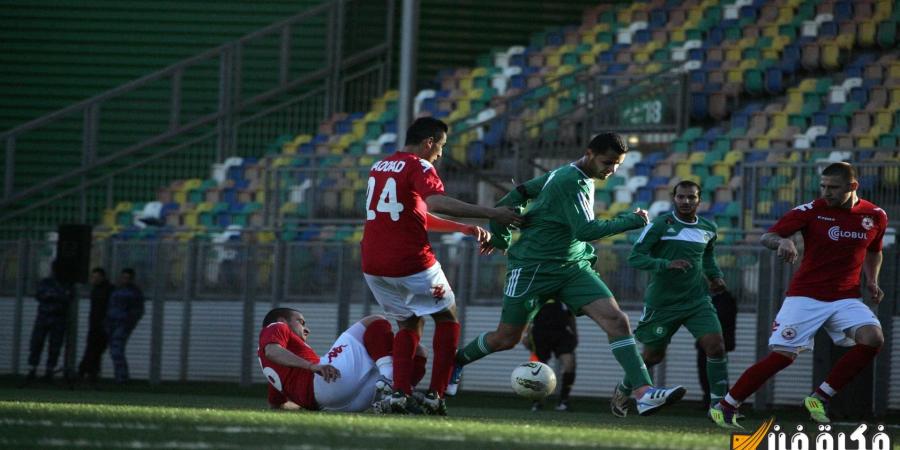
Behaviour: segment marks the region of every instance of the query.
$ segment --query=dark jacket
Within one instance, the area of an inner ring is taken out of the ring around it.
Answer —
[[[144,297],[140,288],[133,284],[116,287],[112,292],[107,310],[107,318],[115,320],[130,319],[138,319],[144,315]]]
[[[40,280],[35,297],[39,303],[38,309],[38,313],[42,315],[64,317],[68,314],[69,305],[74,296],[74,288],[69,284],[63,283],[51,277]]]
[[[105,280],[97,285],[92,286],[90,294],[91,303],[89,323],[91,324],[101,325],[106,317],[110,298],[115,287],[107,280]]]

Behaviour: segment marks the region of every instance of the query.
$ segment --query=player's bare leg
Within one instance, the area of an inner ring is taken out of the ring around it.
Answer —
[[[630,328],[628,317],[622,312],[614,298],[610,297],[596,300],[581,308],[582,312],[593,320],[607,333],[612,353],[626,373],[625,380],[632,388],[632,394],[636,401],[639,414],[644,415],[653,414],[662,407],[676,402],[682,398],[686,391],[683,387],[677,386],[670,389],[653,387],[647,368],[637,350],[636,344]]]

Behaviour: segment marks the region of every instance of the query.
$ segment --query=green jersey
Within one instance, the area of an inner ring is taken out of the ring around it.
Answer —
[[[528,204],[525,214],[526,225],[521,231],[519,239],[510,247],[511,230],[492,221],[489,226],[493,234],[491,244],[500,249],[509,248],[509,265],[520,267],[549,262],[562,264],[595,259],[594,248],[588,242],[640,227],[645,224],[644,219],[638,215],[629,213],[608,221],[595,219],[594,208],[594,181],[573,164],[568,164],[522,184],[501,199],[497,206],[521,208]]]
[[[687,223],[677,218],[674,213],[667,213],[658,217],[645,227],[634,246],[628,260],[632,267],[651,272],[651,279],[645,293],[645,304],[651,308],[665,310],[684,310],[696,307],[709,301],[707,283],[703,276],[709,279],[722,278],[723,274],[717,265],[715,258],[716,224],[699,216],[694,223]],[[671,261],[680,259],[690,262],[692,267],[686,271],[666,268]]]

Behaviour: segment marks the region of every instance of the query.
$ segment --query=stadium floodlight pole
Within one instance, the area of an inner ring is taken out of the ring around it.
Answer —
[[[416,63],[417,36],[419,4],[419,0],[403,0],[402,11],[401,38],[399,77],[399,91],[397,125],[397,146],[401,148],[404,144],[402,141],[411,120],[412,112],[412,100],[414,96]]]

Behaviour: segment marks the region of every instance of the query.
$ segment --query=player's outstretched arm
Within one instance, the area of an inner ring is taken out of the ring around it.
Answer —
[[[589,218],[576,207],[574,208],[567,208],[566,215],[569,222],[572,227],[576,239],[581,241],[588,242],[615,235],[627,231],[640,228],[648,224],[648,216],[645,210],[638,208],[634,212],[627,214],[608,220]]]
[[[315,364],[300,357],[278,344],[271,343],[265,346],[265,356],[273,362],[288,367],[293,367],[308,370],[323,377],[327,383],[337,380],[341,375],[339,370],[330,365],[325,365]]]
[[[470,204],[444,195],[435,194],[427,197],[425,201],[430,212],[450,215],[455,217],[478,218],[485,218],[496,221],[501,224],[519,226],[523,223],[522,217],[510,208],[503,207],[493,208]]]
[[[428,212],[426,218],[426,228],[428,231],[441,232],[459,232],[474,237],[481,247],[485,245],[489,242],[492,234],[480,226],[461,223],[439,217]]]

